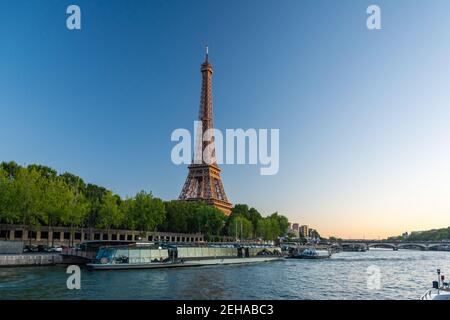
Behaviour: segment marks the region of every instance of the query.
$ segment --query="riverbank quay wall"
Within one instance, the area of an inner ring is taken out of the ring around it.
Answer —
[[[29,266],[39,266],[54,265],[63,263],[63,258],[60,254],[56,253],[27,253],[25,254],[0,254],[0,267],[6,267]]]
[[[41,226],[30,230],[29,226],[21,225],[14,225],[0,224],[0,240],[17,240],[22,241],[26,244],[39,245],[69,246],[87,241],[98,240],[107,240],[112,241],[116,240],[137,241],[185,243],[196,243],[205,241],[204,235],[200,233],[189,234],[183,233],[157,232],[158,231],[140,233],[140,231],[132,230],[110,229],[82,228],[71,229],[67,227],[55,227]],[[232,242],[236,239],[229,237],[220,237],[219,241],[226,242]]]

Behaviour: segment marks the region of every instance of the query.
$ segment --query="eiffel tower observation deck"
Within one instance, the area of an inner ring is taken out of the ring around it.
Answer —
[[[213,120],[212,80],[213,68],[208,59],[208,47],[206,47],[205,61],[201,65],[202,80],[200,106],[199,111],[199,120],[202,124],[195,133],[196,139],[196,146],[193,164],[190,165],[188,175],[178,200],[193,201],[202,201],[219,209],[227,215],[231,213],[232,204],[229,202],[224,189],[220,174],[221,171],[215,159],[215,154],[214,137],[211,132],[214,127]],[[209,158],[205,159],[205,154],[209,154]]]

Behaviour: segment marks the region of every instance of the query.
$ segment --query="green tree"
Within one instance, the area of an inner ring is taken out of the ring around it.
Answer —
[[[28,172],[29,171],[36,171],[43,179],[44,180],[50,180],[56,178],[57,174],[57,171],[47,166],[40,165],[34,164],[32,164],[27,167]]]
[[[124,200],[122,200],[119,206],[119,210],[123,213],[123,218],[121,224],[120,223],[121,228],[132,230],[136,229],[136,221],[135,221],[133,213],[134,199],[128,197]]]
[[[8,178],[13,179],[17,176],[21,168],[21,166],[16,163],[12,161],[10,162],[4,162],[0,163],[0,167],[6,172]]]
[[[313,230],[311,236],[313,238],[317,239],[321,239],[321,237],[317,230]]]
[[[187,227],[188,225],[187,232],[190,233],[198,233],[202,232],[203,229],[204,231],[204,226],[202,224],[202,218],[201,220],[198,212],[207,205],[202,202],[195,202],[181,201],[185,207],[187,211]]]
[[[237,217],[243,217],[247,219],[248,220],[250,220],[249,215],[249,209],[248,205],[244,204],[236,204],[232,209],[230,215],[226,218],[224,229],[223,227],[224,234],[226,234],[229,236],[235,236],[235,232],[236,233],[234,229],[232,229],[232,220]]]
[[[254,208],[253,207],[249,209],[248,213],[248,217],[252,224],[252,236],[256,238],[258,222],[262,217],[260,213]]]
[[[137,193],[131,206],[131,214],[133,218],[135,226],[139,230],[143,233],[148,231],[152,231],[156,230],[158,226],[161,226],[165,218],[165,214],[164,205],[161,199],[153,198],[152,194],[141,191]]]
[[[70,189],[65,183],[64,181],[56,177],[56,175],[46,176],[49,178],[41,180],[43,194],[40,200],[41,201],[40,205],[42,206],[43,215],[42,219],[49,227],[52,232],[55,225],[59,225],[63,223],[63,218],[67,210],[69,210],[69,203],[71,199],[72,193]],[[52,246],[53,244],[53,237],[52,239]],[[48,243],[50,240],[48,238]],[[41,174],[41,178],[43,177]]]
[[[268,217],[267,217],[258,221],[257,232],[258,237],[259,237],[265,240],[276,240],[279,235],[279,230],[280,232],[279,226],[276,220],[272,218]]]
[[[83,220],[82,224],[86,223],[90,232],[93,227],[100,227],[101,223],[100,222],[100,211],[102,207],[103,202],[103,198],[106,194],[108,190],[103,187],[98,186],[94,184],[87,184],[84,194],[87,201],[89,205],[89,211],[86,216]]]
[[[111,228],[114,227],[118,228],[121,224],[123,219],[123,213],[120,209],[118,203],[120,198],[112,193],[111,191],[107,191],[102,200],[102,203],[99,212],[98,222],[100,227],[107,229],[108,236],[109,238]]]
[[[206,236],[206,238],[210,240],[219,236],[224,226],[225,220],[225,216],[222,211],[214,207],[202,205],[198,207],[195,217],[198,219],[198,223],[200,227],[199,231]]]
[[[232,209],[231,216],[240,216],[240,215],[246,218],[247,219],[249,219],[249,209],[248,205],[244,204],[236,204]]]
[[[14,196],[15,207],[17,207],[23,225],[27,225],[30,231],[34,231],[40,226],[40,222],[45,219],[44,215],[43,184],[40,173],[34,169],[28,170],[22,167],[18,172],[14,180],[13,187],[15,198]]]
[[[287,232],[289,227],[289,222],[287,218],[287,217],[278,214],[278,212],[276,212],[269,216],[269,219],[272,219],[277,226],[278,230],[277,232],[277,236],[282,236],[286,235]]]
[[[79,193],[81,193],[85,194],[86,192],[86,185],[84,181],[79,177],[70,173],[66,172],[59,176],[61,180],[62,180],[73,190]]]
[[[89,204],[84,195],[75,189],[71,188],[71,191],[69,195],[70,198],[68,202],[68,206],[64,213],[62,220],[65,225],[70,227],[70,236],[71,242],[73,245],[75,228],[80,226],[86,216],[89,212]]]
[[[25,168],[14,162],[1,162],[0,167],[0,223],[20,223],[28,226],[30,230],[37,228],[43,223],[51,227],[58,225],[70,227],[72,242],[75,228],[79,226],[106,228],[109,232],[112,227],[139,230],[143,232],[157,230],[173,232],[194,233],[199,232],[204,234],[208,240],[224,234],[234,235],[246,239],[258,236],[268,240],[274,240],[279,236],[286,235],[288,224],[287,218],[276,213],[264,218],[256,209],[244,204],[238,204],[233,207],[231,215],[227,217],[219,210],[202,202],[172,201],[164,202],[143,191],[130,198],[122,199],[105,188],[94,184],[87,184],[79,177],[67,172],[58,176],[57,171],[47,166],[32,164]],[[450,230],[440,231],[433,230],[425,234],[413,233],[412,237],[439,239],[449,236]]]
[[[170,232],[176,232],[185,233],[193,231],[189,229],[189,221],[192,216],[189,203],[184,201],[179,201],[173,200],[175,201],[169,201],[164,203],[166,214],[166,218],[164,224],[164,230]]]
[[[10,224],[17,223],[19,218],[19,212],[15,201],[15,196],[13,182],[10,177],[9,173],[0,166],[0,223]],[[6,236],[9,237],[9,235]]]
[[[243,216],[241,215],[237,215],[239,216],[232,216],[229,223],[228,228],[228,235],[241,239],[249,239],[253,237],[254,233],[253,234],[253,229],[252,222]]]
[[[65,213],[63,220],[64,224],[70,227],[70,232],[71,244],[74,240],[74,236],[75,228],[81,226],[83,229],[83,223],[85,219],[88,220],[88,214],[92,212],[90,204],[86,196],[87,192],[87,187],[84,181],[79,177],[71,173],[65,172],[58,177],[69,187],[71,191],[69,205],[68,209]]]

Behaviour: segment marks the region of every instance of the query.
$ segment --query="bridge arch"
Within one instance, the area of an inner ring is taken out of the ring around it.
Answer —
[[[392,243],[371,243],[373,244],[368,244],[368,248],[389,248],[396,249],[397,247],[397,245]]]
[[[428,249],[435,248],[439,248],[439,247],[443,248],[447,248],[450,247],[450,244],[448,243],[443,242],[441,243],[433,243],[428,245]]]
[[[400,248],[409,247],[413,247],[420,248],[422,250],[427,250],[428,248],[429,247],[425,244],[417,243],[403,243],[401,244],[398,245],[399,250]]]

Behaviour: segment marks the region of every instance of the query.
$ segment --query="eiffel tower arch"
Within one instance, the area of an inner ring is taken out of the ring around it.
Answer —
[[[226,216],[231,213],[232,204],[229,202],[224,189],[220,174],[221,171],[215,160],[215,153],[214,138],[212,135],[203,139],[205,131],[214,128],[213,123],[212,83],[212,79],[213,69],[208,60],[208,48],[206,48],[206,53],[205,60],[201,66],[202,79],[200,105],[199,112],[199,121],[203,124],[199,128],[199,132],[196,132],[196,148],[194,158],[199,160],[190,165],[188,175],[178,200],[191,201],[201,201],[220,209]],[[209,148],[212,157],[212,161],[205,162],[203,158],[203,151],[211,144]]]

